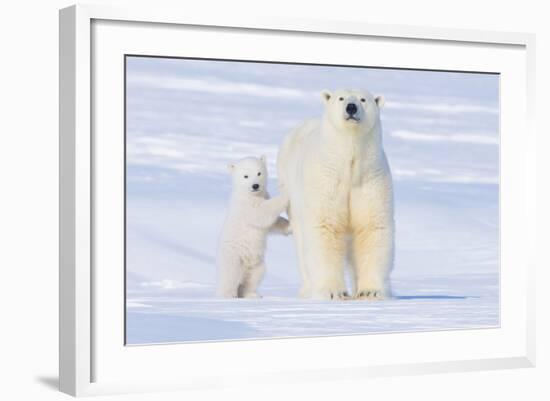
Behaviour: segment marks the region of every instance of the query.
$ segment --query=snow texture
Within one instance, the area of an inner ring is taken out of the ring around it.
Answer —
[[[127,61],[127,344],[272,338],[497,327],[499,323],[499,92],[498,75],[403,70],[129,57]],[[221,300],[214,297],[216,249],[232,184],[225,165],[243,157],[267,155],[270,175],[270,193],[276,193],[276,153],[287,131],[304,119],[322,115],[321,89],[364,88],[387,99],[382,114],[384,145],[394,177],[396,221],[396,263],[391,279],[394,299],[382,301],[315,301],[298,299],[299,275],[293,241],[291,237],[269,237],[266,259],[267,273],[261,287],[262,299]]]

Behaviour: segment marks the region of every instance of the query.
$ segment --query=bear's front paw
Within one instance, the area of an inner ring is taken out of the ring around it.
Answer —
[[[316,291],[314,295],[313,294],[313,298],[317,299],[328,300],[346,300],[351,298],[349,294],[346,290],[319,290],[321,291]]]
[[[355,297],[360,300],[382,300],[387,298],[386,292],[382,289],[372,288],[366,288],[368,289],[364,289],[358,290]]]

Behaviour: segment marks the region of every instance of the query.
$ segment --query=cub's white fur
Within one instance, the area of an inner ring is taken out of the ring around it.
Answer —
[[[285,218],[278,216],[288,207],[288,197],[283,195],[270,199],[266,189],[267,181],[267,172],[264,156],[260,158],[246,158],[229,167],[232,174],[233,185],[229,209],[222,231],[218,252],[218,271],[217,294],[222,297],[231,298],[239,297],[250,298],[259,297],[257,290],[265,271],[264,258],[267,234],[271,231],[287,235],[290,231],[289,222]]]
[[[383,104],[383,98],[374,96],[367,91],[347,90],[338,90],[332,93],[324,91],[325,112],[321,120],[305,121],[286,137],[278,156],[278,177],[281,191],[288,193],[290,198],[289,218],[295,240],[303,283],[300,294],[305,297],[336,299],[352,296],[370,299],[384,298],[390,295],[389,274],[393,266],[394,252],[394,229],[392,177],[382,145],[382,132],[379,111]],[[343,270],[347,259],[351,265],[353,285],[350,293],[346,287]]]

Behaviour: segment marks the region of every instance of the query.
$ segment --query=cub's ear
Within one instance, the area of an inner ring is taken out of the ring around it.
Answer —
[[[235,165],[233,164],[228,164],[227,167],[228,172],[232,173],[235,167]]]
[[[261,154],[260,159],[264,164],[266,161],[266,157],[265,155],[262,155]]]
[[[385,103],[385,99],[384,96],[380,95],[375,97],[375,101],[378,107],[381,108],[383,107]]]
[[[326,102],[330,99],[332,95],[330,91],[326,90],[323,90],[321,93],[322,99]]]

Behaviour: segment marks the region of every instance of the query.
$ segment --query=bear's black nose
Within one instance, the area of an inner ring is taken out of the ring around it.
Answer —
[[[252,187],[254,190],[258,190],[259,188],[259,184],[253,184]]]
[[[358,110],[356,105],[353,103],[349,103],[346,107],[346,112],[351,116],[352,116],[357,113]]]

